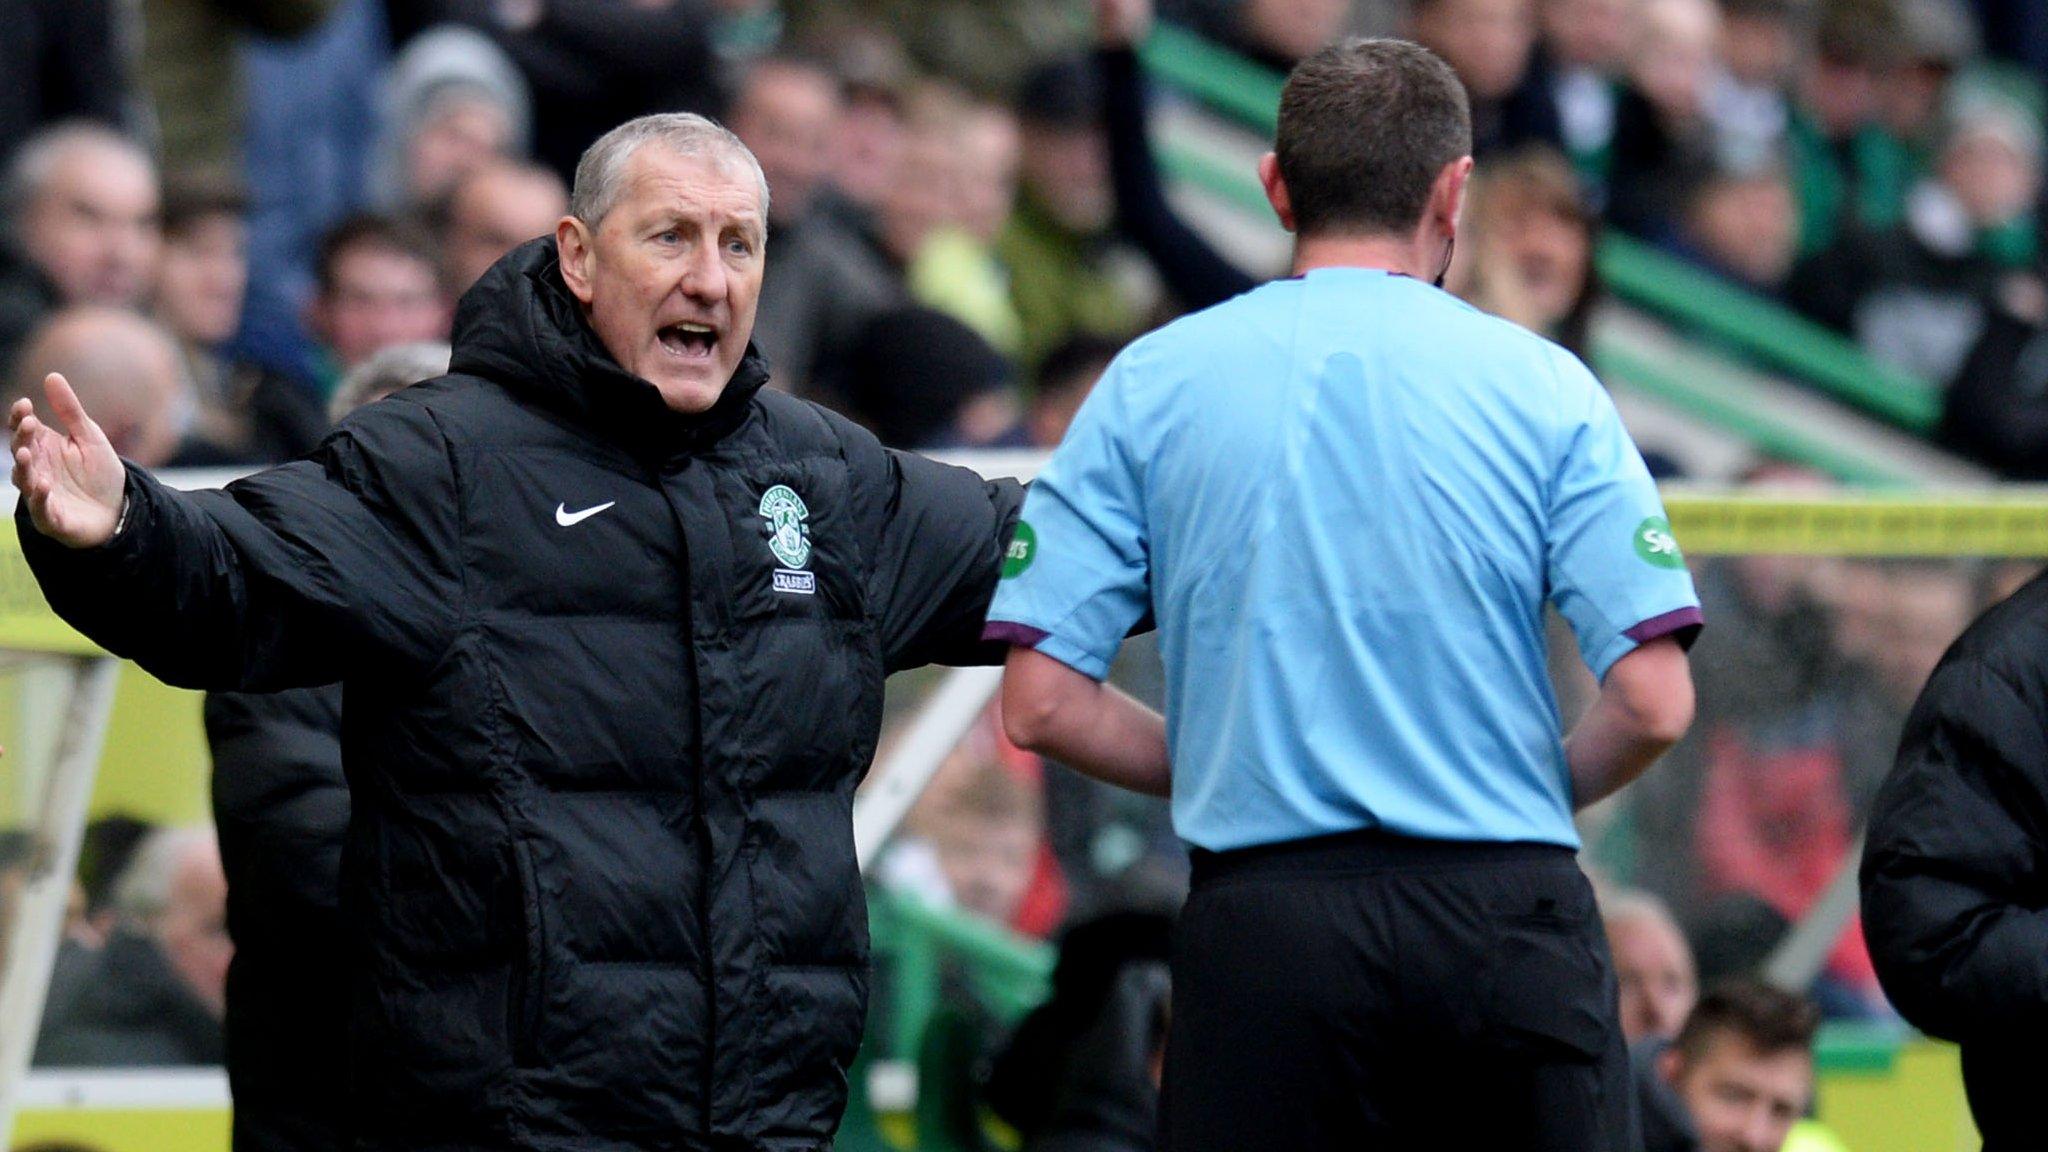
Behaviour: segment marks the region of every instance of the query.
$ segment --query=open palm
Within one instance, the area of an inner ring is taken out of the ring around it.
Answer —
[[[13,483],[28,504],[33,524],[43,534],[73,548],[97,547],[113,537],[126,484],[124,467],[101,428],[88,415],[64,376],[54,372],[45,378],[45,390],[52,414],[69,432],[61,432],[37,418],[32,400],[17,400],[8,414],[14,460]]]

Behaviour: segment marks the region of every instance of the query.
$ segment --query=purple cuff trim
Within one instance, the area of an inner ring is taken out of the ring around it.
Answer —
[[[1699,607],[1685,607],[1647,619],[1626,630],[1625,636],[1639,645],[1666,636],[1674,635],[1682,648],[1690,649],[1704,625],[1703,615]]]
[[[1029,649],[1034,649],[1050,636],[1049,632],[1019,623],[999,621],[991,621],[985,625],[981,638],[985,642],[999,642]]]

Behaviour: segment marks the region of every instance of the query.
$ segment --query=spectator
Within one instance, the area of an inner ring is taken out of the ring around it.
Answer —
[[[1806,22],[1800,0],[1721,0],[1721,65],[1711,80],[1705,108],[1713,130],[1717,160],[1739,170],[1755,170],[1783,154],[1792,116],[1791,92],[1804,52]]]
[[[1717,163],[1696,176],[1686,194],[1681,230],[1672,247],[1685,258],[1722,277],[1761,295],[1778,298],[1783,292],[1798,254],[1798,207],[1786,171],[1776,163],[1746,167],[1732,163]]]
[[[1169,1012],[1168,958],[1172,918],[1157,911],[1118,910],[1074,924],[1061,936],[1050,996],[1020,1023],[990,1069],[987,1095],[992,1109],[1021,1135],[1026,1152],[1149,1152],[1154,1147],[1159,1079]]]
[[[2048,1061],[2036,1039],[2048,1010],[2048,927],[2039,900],[2039,867],[2048,846],[2038,814],[2048,802],[2048,758],[2041,741],[2044,711],[2044,619],[2048,619],[2048,578],[2037,578],[1976,621],[1944,657],[1913,709],[1896,761],[1872,811],[1860,882],[1872,953],[1885,990],[1907,1020],[1931,1034],[1961,1043],[1964,1084],[1986,1152],[2007,1152],[2039,1146],[2039,1096]]]
[[[1102,122],[1100,79],[1086,59],[1064,58],[1038,68],[1022,88],[1016,105],[1024,137],[1018,206],[997,247],[1011,274],[1011,296],[1023,325],[1023,361],[1027,368],[1075,331],[1123,338],[1135,334],[1152,303],[1151,292],[1131,288],[1110,228],[1115,207]]]
[[[145,840],[116,884],[113,902],[120,924],[105,947],[95,954],[72,948],[59,963],[87,967],[87,977],[65,983],[75,991],[65,1002],[50,1004],[37,1044],[34,1062],[40,1067],[202,1065],[219,1064],[223,1057],[222,1018],[227,970],[233,950],[226,929],[226,885],[212,828],[160,829]]]
[[[1481,158],[1532,143],[1562,146],[1562,130],[1557,106],[1549,95],[1547,80],[1531,70],[1537,35],[1534,0],[1417,0],[1413,8],[1413,36],[1449,63],[1466,87],[1472,113],[1475,157]]]
[[[900,43],[876,27],[858,26],[843,30],[831,39],[833,68],[842,86],[843,108],[831,147],[829,187],[821,194],[820,210],[856,235],[872,235],[875,213],[894,183],[903,142],[903,102],[909,67]]]
[[[1539,72],[1547,76],[1550,95],[1556,106],[1561,145],[1590,187],[1604,191],[1620,87],[1626,74],[1629,50],[1633,47],[1641,0],[1540,0],[1541,43]]]
[[[1119,341],[1099,337],[1079,336],[1064,343],[1047,354],[1039,367],[1037,385],[1032,394],[1026,417],[1026,439],[1031,447],[1046,449],[1056,447],[1063,438],[1077,411],[1123,346]]]
[[[329,416],[336,423],[356,409],[381,399],[411,385],[447,373],[452,351],[444,342],[427,341],[392,346],[377,353],[346,374],[339,383],[330,402]]]
[[[92,404],[95,418],[118,453],[146,469],[167,465],[177,452],[192,401],[175,340],[164,328],[131,312],[95,306],[76,306],[55,313],[25,342],[8,387],[8,399],[37,394],[46,372],[64,372],[85,403]]]
[[[821,207],[831,169],[834,138],[843,119],[843,103],[836,79],[819,65],[797,58],[768,57],[754,63],[738,86],[732,110],[732,128],[758,157],[771,187],[769,227],[774,254],[763,283],[754,341],[768,359],[776,386],[807,397],[831,393],[839,382],[831,378],[867,323],[902,297],[896,273],[852,231]]]
[[[1005,356],[1020,353],[1024,326],[1010,298],[1010,278],[994,248],[1015,204],[1020,146],[1017,123],[1011,112],[939,91],[938,98],[912,118],[900,185],[884,217],[884,233],[892,251],[905,262],[905,279],[913,298],[965,322]]]
[[[389,212],[438,211],[464,178],[497,159],[526,153],[531,105],[522,78],[509,60],[485,35],[463,27],[441,27],[413,40],[394,62],[384,88],[381,112],[384,130],[371,176],[373,201]]]
[[[328,355],[328,380],[322,381],[324,393],[343,374],[385,347],[424,340],[447,340],[452,312],[441,289],[439,264],[427,236],[414,225],[397,218],[362,213],[344,220],[323,238],[318,259],[318,292],[309,309],[309,326],[324,340]]]
[[[206,697],[203,716],[213,765],[212,798],[228,892],[229,926],[235,950],[226,985],[225,1012],[235,1152],[336,1152],[349,1146],[346,1101],[349,1049],[347,996],[308,994],[308,989],[346,989],[354,976],[340,905],[340,863],[351,807],[340,756],[342,688],[338,684],[261,694],[213,693]],[[346,375],[335,395],[336,417],[398,389],[447,372],[450,356],[448,345],[414,344],[385,349]]]
[[[1153,11],[1151,0],[1095,0],[1097,59],[1104,87],[1104,109],[1117,228],[1155,264],[1167,290],[1183,308],[1202,309],[1254,288],[1258,281],[1214,249],[1204,237],[1185,224],[1166,199],[1148,139],[1145,91],[1135,48],[1150,32]]]
[[[1720,36],[1719,16],[1712,0],[1646,0],[1628,85],[1617,111],[1607,211],[1611,224],[1632,234],[1660,242],[1670,239],[1678,229],[1688,177],[1712,162],[1714,141],[1707,103],[1716,75]]]
[[[1882,230],[1900,219],[1916,167],[1906,146],[1883,128],[1880,117],[1883,83],[1897,61],[1901,33],[1891,0],[1820,0],[1813,58],[1803,74],[1789,132],[1794,188],[1800,203],[1800,236],[1802,257],[1830,248],[1844,227]]]
[[[159,251],[159,189],[154,164],[134,141],[101,125],[75,121],[43,130],[20,147],[9,168],[0,207],[5,226],[4,246],[0,246],[0,365],[9,364],[24,337],[48,311],[63,305],[88,304],[124,308],[138,306],[148,293]]]
[[[1619,892],[1607,894],[1600,902],[1602,917],[1615,965],[1621,1027],[1629,1044],[1674,1039],[1698,1000],[1699,990],[1691,946],[1667,907],[1655,897],[1643,892]]]
[[[489,0],[427,0],[426,5],[444,20],[480,30],[514,63],[530,95],[532,156],[570,182],[582,151],[611,127],[644,114],[659,111],[724,112],[724,99],[712,39],[717,26],[712,0],[534,0],[510,4]]]
[[[845,356],[842,399],[848,412],[888,445],[904,448],[989,445],[1000,440],[1019,418],[1015,370],[1009,362],[975,332],[953,317],[920,305],[907,305],[877,314],[858,334]]]
[[[1898,62],[1886,76],[1879,98],[1880,120],[1891,135],[1906,144],[1917,157],[1937,145],[1944,114],[1954,95],[1956,76],[1980,54],[1977,27],[1961,0],[1894,0],[1901,34]]]
[[[2048,481],[2048,325],[2048,295],[2034,285],[2008,285],[2001,291],[1983,330],[1946,395],[1939,438],[1943,444],[2012,480]]]
[[[1811,1101],[1814,1085],[1813,1048],[1819,1017],[1812,1005],[1793,995],[1759,984],[1739,982],[1716,986],[1704,995],[1673,1042],[1651,1041],[1634,1052],[1646,1152],[1779,1152]]]
[[[567,210],[568,194],[560,179],[548,168],[516,161],[492,161],[462,178],[451,191],[440,245],[447,293],[451,302],[479,280],[492,264],[521,243],[550,232]]]
[[[253,35],[276,41],[292,41],[318,28],[339,5],[333,0],[145,0],[140,7],[137,75],[151,111],[163,153],[178,169],[229,170],[238,162],[245,129],[246,92],[237,54],[242,42]]]
[[[128,89],[115,35],[117,5],[110,0],[0,0],[0,27],[8,31],[0,43],[0,74],[9,80],[0,93],[0,165],[4,165],[22,142],[47,125],[81,117],[117,127],[126,116]]]
[[[1344,0],[1167,0],[1163,14],[1282,74],[1345,31],[1351,5]]]
[[[1588,323],[1599,292],[1592,262],[1595,224],[1575,170],[1559,153],[1538,146],[1490,163],[1475,176],[1466,213],[1463,244],[1455,253],[1446,284],[1476,306],[1538,332],[1581,356],[1587,353]]]
[[[245,198],[233,184],[174,181],[165,198],[162,253],[153,290],[154,316],[178,339],[193,405],[185,440],[171,463],[176,466],[240,465],[277,463],[312,450],[326,430],[325,414],[310,389],[256,364],[229,359],[228,344],[238,327],[248,278]]]
[[[1853,337],[1872,354],[1933,383],[1944,384],[1954,378],[1984,328],[1999,290],[2016,271],[2038,276],[2042,263],[2035,211],[2041,187],[2041,127],[2015,106],[1986,98],[1959,106],[1940,152],[1934,175],[1914,189],[1904,222],[1887,230],[1848,230],[1834,246],[1796,269],[1789,291],[1792,301],[1806,314]]]

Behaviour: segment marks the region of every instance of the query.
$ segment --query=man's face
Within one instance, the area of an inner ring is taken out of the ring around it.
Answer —
[[[1746,178],[1729,178],[1703,193],[1687,219],[1693,241],[1713,259],[1759,286],[1775,287],[1784,281],[1797,254],[1797,206],[1790,186],[1780,174],[1768,173]]]
[[[1005,820],[982,816],[953,815],[946,818],[934,837],[942,870],[959,907],[998,923],[1009,923],[1019,908],[1032,880],[1039,841],[1039,829],[1028,819]]]
[[[1250,0],[1243,7],[1243,25],[1248,37],[1277,56],[1293,60],[1305,59],[1341,34],[1350,6],[1343,0]]]
[[[566,196],[557,181],[541,174],[499,167],[479,174],[460,185],[451,204],[443,253],[451,293],[459,296],[511,249],[527,241],[551,233],[567,208]]]
[[[1529,0],[1439,0],[1417,15],[1416,38],[1438,53],[1453,67],[1476,101],[1499,100],[1514,90],[1523,78],[1535,40],[1535,24]]]
[[[712,408],[734,374],[749,344],[764,267],[765,223],[757,177],[740,156],[716,153],[685,155],[656,142],[640,147],[625,163],[622,196],[594,230],[581,220],[566,220],[557,231],[564,280],[583,306],[599,341],[623,368],[655,386],[671,409],[689,414]]]
[[[829,77],[806,69],[766,63],[750,76],[735,104],[729,125],[755,155],[770,184],[772,214],[779,223],[802,220],[832,164],[835,132],[840,119],[840,99]]]
[[[1761,1053],[1740,1035],[1724,1034],[1712,1039],[1696,1060],[1688,1061],[1675,1051],[1667,1052],[1666,1076],[1686,1108],[1699,1135],[1701,1152],[1778,1152],[1808,1103],[1813,1084],[1811,1054],[1795,1048],[1772,1054]]]
[[[209,844],[189,851],[180,861],[172,881],[167,907],[156,923],[155,936],[170,963],[183,982],[216,1017],[224,1015],[225,985],[233,948],[226,925],[226,884],[217,850]]]
[[[447,339],[449,315],[434,268],[421,256],[378,246],[360,245],[343,251],[335,262],[332,287],[315,302],[315,324],[344,369],[353,367],[385,348],[418,341]]]
[[[1094,128],[1027,125],[1023,133],[1022,182],[1060,225],[1077,234],[1091,234],[1108,226],[1115,207],[1110,180],[1107,142],[1102,132]]]
[[[238,216],[222,214],[201,218],[165,240],[156,282],[155,299],[157,317],[181,339],[208,346],[222,344],[234,334],[239,321],[247,279],[246,226]]]
[[[1619,988],[1619,1015],[1625,1038],[1631,1045],[1647,1037],[1669,1038],[1675,1035],[1697,1000],[1697,984],[1690,952],[1685,942],[1670,925],[1646,916],[1633,916],[1607,924]]]
[[[27,205],[20,232],[27,257],[55,284],[62,302],[132,307],[140,303],[148,291],[160,249],[158,184],[153,170],[139,158],[123,150],[92,144],[81,144],[62,151],[39,192]]]
[[[1635,0],[1547,0],[1542,9],[1542,29],[1546,40],[1564,64],[1618,73],[1626,61],[1635,31],[1638,5]]]
[[[503,108],[481,97],[452,99],[431,111],[405,144],[410,199],[417,204],[433,204],[449,194],[465,177],[509,150],[515,127]]]

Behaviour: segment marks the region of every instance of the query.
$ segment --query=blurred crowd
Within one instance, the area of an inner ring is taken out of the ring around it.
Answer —
[[[1051,447],[1123,343],[1182,312],[1227,298],[1279,270],[1241,267],[1177,212],[1148,146],[1155,105],[1135,50],[1163,18],[1277,70],[1343,33],[1410,35],[1450,61],[1472,96],[1480,164],[1447,287],[1584,355],[1601,294],[1594,249],[1604,228],[1625,233],[1839,332],[1947,397],[1943,442],[2010,476],[2048,476],[2048,258],[2040,239],[2048,9],[2027,0],[1158,0],[1024,4],[942,0],[0,0],[0,384],[15,397],[62,370],[123,455],[144,467],[263,465],[303,454],[350,408],[438,370],[463,292],[512,247],[553,231],[584,145],[632,115],[676,108],[719,116],[757,153],[773,189],[767,269],[755,336],[778,386],[845,411],[899,448]],[[1653,936],[1677,1005],[1640,1008],[1670,1040],[1692,1008],[1695,973],[1750,974],[1847,860],[1911,699],[1949,640],[2016,572],[1755,557],[1700,568],[1710,627],[1697,653],[1701,714],[1694,736],[1636,790],[1633,837],[1612,869],[1656,893]],[[1008,746],[991,717],[949,759],[876,870],[879,885],[1043,939],[1110,917],[1109,938],[1147,964],[1162,959],[1129,920],[1173,908],[1187,865],[1160,804],[1104,789]],[[42,1064],[217,1062],[228,946],[219,852],[208,829],[145,829],[116,819],[96,826],[36,1058]],[[1885,1012],[1852,922],[1813,993],[1835,1015]],[[1088,1005],[1123,1004],[1134,1034],[1153,1035],[1158,975],[1096,958]],[[1134,642],[1116,676],[1157,705],[1157,654]],[[27,839],[0,839],[0,923],[31,855]],[[1124,1081],[1144,1082],[1150,1041],[1119,1049]],[[1766,466],[1751,479],[1810,488],[1822,478]]]

